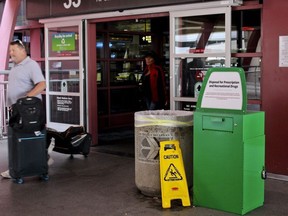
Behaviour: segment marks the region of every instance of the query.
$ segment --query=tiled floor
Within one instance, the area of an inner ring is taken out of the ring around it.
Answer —
[[[135,185],[135,163],[133,155],[134,150],[133,141],[127,142],[117,142],[91,148],[91,152],[87,159],[78,154],[71,160],[68,155],[52,152],[52,156],[55,162],[50,167],[49,172],[50,180],[47,182],[40,182],[37,177],[33,177],[25,178],[25,183],[22,185],[15,184],[11,180],[3,179],[0,180],[0,216],[50,216],[54,215],[65,216],[77,215],[131,216],[216,216],[231,216],[235,214],[199,207],[182,207],[181,202],[173,202],[171,209],[162,209],[161,204],[161,199],[154,197],[148,197],[141,194]],[[264,206],[258,208],[247,214],[253,216],[283,216],[288,214],[288,182],[269,179],[267,179],[265,189],[265,201]],[[7,140],[0,140],[0,170],[7,169],[8,164],[7,151]]]

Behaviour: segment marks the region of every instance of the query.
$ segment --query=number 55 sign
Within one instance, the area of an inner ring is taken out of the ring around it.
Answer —
[[[81,4],[81,0],[68,0],[68,2],[66,2],[62,5],[66,8],[64,9],[70,9],[73,5],[74,8],[78,8]]]

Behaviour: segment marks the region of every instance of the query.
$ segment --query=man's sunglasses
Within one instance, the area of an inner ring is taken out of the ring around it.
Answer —
[[[16,44],[21,46],[21,47],[25,48],[25,47],[22,41],[18,39],[15,40],[10,44],[15,45],[16,45]]]

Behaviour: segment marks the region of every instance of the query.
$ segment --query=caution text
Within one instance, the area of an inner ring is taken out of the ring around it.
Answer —
[[[164,159],[177,159],[180,157],[176,154],[174,155],[164,155]]]

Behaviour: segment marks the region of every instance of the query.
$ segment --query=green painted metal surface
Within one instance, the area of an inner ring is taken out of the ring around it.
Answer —
[[[208,109],[202,109],[199,105],[197,110],[194,113],[194,122],[193,177],[193,205],[211,208],[243,215],[248,212],[263,205],[264,201],[264,183],[263,174],[265,159],[265,137],[264,133],[265,117],[265,112],[258,112],[246,111],[245,106],[238,110],[234,110]],[[242,100],[246,105],[246,94]],[[201,90],[200,95],[203,94],[204,90]],[[240,77],[244,74],[240,71]],[[209,74],[213,74],[213,69]],[[224,71],[231,71],[232,69]]]

